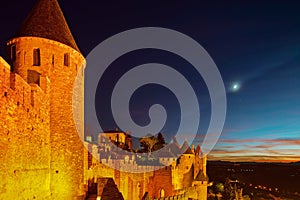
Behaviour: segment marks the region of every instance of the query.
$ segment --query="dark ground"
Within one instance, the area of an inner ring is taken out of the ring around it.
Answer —
[[[224,182],[225,178],[230,178],[232,180],[238,180],[240,185],[244,190],[244,194],[254,195],[255,199],[266,199],[266,196],[270,196],[270,200],[272,195],[279,197],[282,199],[300,199],[300,162],[294,163],[237,163],[217,161],[209,161],[207,165],[207,171],[210,181],[217,182]]]

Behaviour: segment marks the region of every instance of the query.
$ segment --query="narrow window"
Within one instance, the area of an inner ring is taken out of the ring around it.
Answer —
[[[54,65],[54,55],[52,55],[52,65]]]
[[[11,60],[12,62],[16,61],[16,45],[12,45],[11,48]]]
[[[33,52],[33,66],[40,66],[41,62],[40,61],[40,49],[38,48],[36,49],[34,49]]]
[[[69,64],[70,60],[69,55],[67,52],[65,55],[64,53],[64,66],[69,66],[70,62]]]

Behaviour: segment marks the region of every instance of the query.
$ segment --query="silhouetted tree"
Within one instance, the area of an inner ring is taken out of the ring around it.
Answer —
[[[154,150],[158,150],[162,148],[163,148],[166,143],[162,133],[158,133],[157,138],[158,141],[155,145],[153,150],[156,151]]]
[[[158,138],[159,143],[163,145],[166,144],[165,140],[162,133],[158,133],[157,140]]]

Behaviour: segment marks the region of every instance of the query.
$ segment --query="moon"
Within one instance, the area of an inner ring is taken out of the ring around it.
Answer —
[[[230,88],[231,93],[232,92],[236,92],[239,91],[240,87],[241,89],[241,84],[236,82],[232,84]]]

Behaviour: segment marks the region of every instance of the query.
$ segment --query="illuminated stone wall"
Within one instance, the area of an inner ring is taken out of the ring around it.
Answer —
[[[174,165],[174,170],[172,170],[172,184],[174,185],[174,189],[176,190],[181,189],[187,187],[191,185],[194,177],[193,178],[194,174],[193,172],[194,170],[194,166],[195,156],[191,154],[183,154],[176,165]]]
[[[175,162],[169,167],[158,170],[152,166],[138,166],[134,159],[116,160],[101,159],[102,165],[95,159],[91,159],[79,137],[83,137],[83,121],[84,117],[83,98],[83,87],[84,75],[81,67],[84,62],[83,56],[75,50],[58,42],[46,39],[31,37],[14,38],[8,42],[8,47],[15,46],[16,50],[15,61],[10,65],[0,58],[0,146],[0,199],[59,199],[82,199],[86,190],[85,184],[90,180],[104,177],[113,178],[124,199],[131,200],[141,199],[147,191],[152,199],[160,196],[160,192],[163,188],[165,196],[177,195],[179,190],[190,186],[198,171],[202,170],[206,176],[205,166],[206,160],[192,154],[182,156],[179,163]],[[37,47],[40,51],[40,66],[33,66],[34,57],[33,53]],[[193,196],[200,195],[202,200],[206,198],[207,184],[202,184],[200,194],[192,193]],[[37,84],[29,82],[35,78],[30,72],[34,71],[39,75]],[[86,143],[86,148],[91,148],[94,155],[99,156],[96,148]],[[108,167],[109,164],[122,166],[120,171]],[[127,173],[131,169],[140,169],[141,173]],[[69,57],[68,65],[63,61],[66,53]],[[78,84],[74,85],[76,75],[79,79]],[[76,123],[80,129],[74,128]],[[73,114],[73,107],[77,108]],[[150,172],[142,174],[145,170]],[[75,101],[72,105],[73,97]]]
[[[154,173],[150,180],[148,187],[148,192],[150,197],[156,198],[173,196],[175,194],[174,189],[172,182],[172,166],[167,166],[155,171],[154,172]],[[162,192],[161,192],[163,189],[163,195]]]
[[[119,142],[125,144],[126,140],[126,136],[127,137],[123,132],[117,132],[113,133],[99,133],[98,136],[98,143],[99,143],[103,142],[101,140],[103,137],[108,138],[110,138],[108,139],[115,142]]]
[[[199,181],[199,183],[195,186],[191,187],[186,191],[188,196],[191,198],[199,200],[207,200],[207,181]]]
[[[0,57],[0,138],[0,199],[46,199],[50,197],[50,144],[49,85],[49,80],[44,77],[42,78],[45,84],[46,92],[34,84],[28,85],[18,74],[10,73],[10,66]]]

